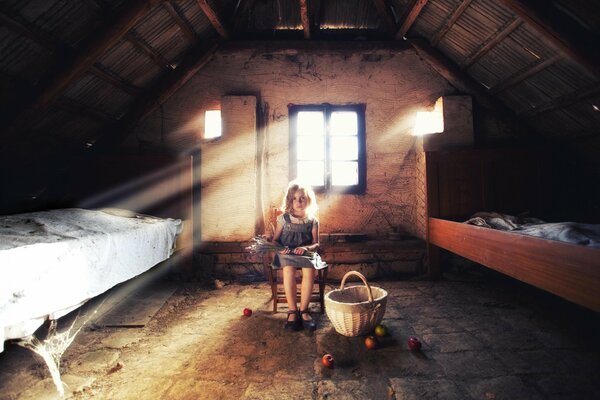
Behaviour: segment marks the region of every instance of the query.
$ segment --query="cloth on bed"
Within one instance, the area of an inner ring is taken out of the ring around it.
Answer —
[[[124,210],[109,209],[105,210],[62,209],[5,216],[0,216],[0,351],[2,351],[4,340],[31,335],[48,317],[57,318],[116,285],[140,274],[172,255],[176,237],[181,228],[181,220],[159,218],[137,214]]]
[[[516,217],[511,215],[494,212],[478,212],[473,215],[464,223],[521,234],[538,237],[551,240],[555,240],[574,244],[600,248],[600,224],[587,224],[572,222],[548,223],[538,218],[526,217]]]

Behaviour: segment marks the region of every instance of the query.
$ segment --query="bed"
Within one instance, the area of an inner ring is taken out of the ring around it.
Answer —
[[[175,246],[176,239],[182,228],[182,221],[178,219],[160,218],[112,208],[96,210],[71,208],[0,216],[0,351],[3,351],[5,340],[20,338],[31,335],[48,319],[57,319],[78,307],[87,301],[111,288],[144,272],[171,256]]]
[[[526,211],[533,216],[542,216],[561,209],[551,168],[553,164],[549,154],[523,149],[488,149],[482,150],[439,151],[426,153],[427,197],[427,235],[431,277],[439,277],[441,273],[440,258],[443,249],[593,310],[600,311],[600,248],[573,244],[484,227],[465,223],[474,213],[481,211],[500,211],[513,215]]]

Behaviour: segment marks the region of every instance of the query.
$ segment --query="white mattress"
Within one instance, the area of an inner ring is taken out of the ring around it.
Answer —
[[[172,254],[176,237],[181,228],[181,220],[165,219],[135,214],[126,210],[110,209],[100,210],[63,209],[6,216],[0,216],[0,351],[3,351],[4,341],[31,335],[48,318],[58,318],[92,298],[119,284],[148,270]]]

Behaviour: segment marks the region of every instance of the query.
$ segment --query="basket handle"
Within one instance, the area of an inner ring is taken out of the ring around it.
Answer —
[[[347,278],[351,275],[355,275],[359,277],[367,288],[369,302],[374,302],[373,298],[370,285],[368,283],[364,275],[356,271],[350,271],[346,273],[342,279],[340,286],[340,290],[344,289],[345,282]]]

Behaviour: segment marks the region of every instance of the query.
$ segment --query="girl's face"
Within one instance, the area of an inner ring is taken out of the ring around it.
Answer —
[[[297,216],[303,216],[307,207],[309,204],[309,200],[304,191],[303,190],[299,190],[294,193],[293,200],[292,208],[294,212]]]

